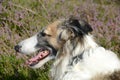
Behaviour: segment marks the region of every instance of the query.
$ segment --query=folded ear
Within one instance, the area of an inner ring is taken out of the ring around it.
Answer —
[[[59,40],[68,41],[66,40],[71,39],[75,36],[73,32],[70,28],[67,28],[63,29],[64,30],[60,33],[59,37]]]
[[[85,21],[84,20],[80,20],[74,17],[70,17],[72,18],[69,18],[68,22],[69,24],[77,33],[82,34],[88,34],[88,33],[93,31],[93,30],[89,24]]]
[[[60,31],[59,38],[58,37],[59,41],[66,41],[70,39],[74,39],[74,38],[79,36],[80,37],[86,34],[87,34],[92,31],[92,29],[90,25],[86,22],[84,20],[80,20],[76,18],[70,17],[72,18],[70,18],[66,20],[65,21],[62,25],[61,29],[62,29],[61,33]]]

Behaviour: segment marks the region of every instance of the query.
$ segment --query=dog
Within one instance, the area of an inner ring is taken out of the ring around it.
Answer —
[[[52,23],[45,27],[39,32],[33,36],[20,42],[19,44],[15,46],[15,50],[20,53],[28,55],[30,55],[34,53],[36,53],[34,57],[31,58],[26,61],[26,64],[32,68],[39,68],[45,64],[47,62],[51,60],[54,60],[54,62],[50,70],[51,78],[51,80],[120,80],[120,60],[115,53],[109,50],[107,50],[96,43],[93,37],[91,32],[93,31],[92,27],[85,21],[84,20],[73,17],[69,17],[71,18],[64,19],[60,19]]]

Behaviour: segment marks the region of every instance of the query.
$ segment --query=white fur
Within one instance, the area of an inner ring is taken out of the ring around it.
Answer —
[[[26,54],[30,54],[36,51],[37,50],[35,46],[36,46],[37,42],[37,35],[35,35],[29,38],[24,40],[17,45],[21,46],[20,51],[21,53]]]
[[[58,59],[56,59],[55,63],[54,63],[52,68],[51,71],[51,75],[53,78],[53,80],[91,80],[94,76],[95,78],[96,74],[104,74],[102,75],[106,74],[111,73],[117,70],[120,70],[120,61],[115,53],[111,52],[113,51],[106,50],[102,47],[98,46],[90,35],[88,35],[84,37],[84,45],[80,45],[80,44],[79,42],[76,48],[74,52],[73,50],[73,56],[80,54],[82,51],[83,53],[83,59],[81,59],[78,63],[73,65],[69,65],[72,55],[70,54],[65,55],[67,56],[61,57]]]

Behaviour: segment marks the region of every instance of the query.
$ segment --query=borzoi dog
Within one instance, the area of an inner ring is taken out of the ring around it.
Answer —
[[[52,66],[50,72],[52,80],[120,80],[120,61],[116,54],[115,53],[100,46],[94,41],[92,34],[91,35],[92,30],[91,26],[86,22],[83,20],[78,19],[73,17],[72,17],[68,19],[61,19],[56,21],[45,27],[39,32],[32,37],[28,38],[29,39],[24,40],[17,45],[15,46],[15,50],[23,54],[29,55],[36,52],[36,55],[28,60],[27,61],[26,63],[32,68],[38,68],[42,66],[47,62],[53,59],[55,60],[55,61]]]

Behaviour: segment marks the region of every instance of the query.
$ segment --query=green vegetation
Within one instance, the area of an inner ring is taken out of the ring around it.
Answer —
[[[66,18],[72,15],[82,18],[86,20],[90,23],[94,30],[94,32],[93,33],[100,45],[104,46],[105,48],[110,49],[115,52],[120,56],[120,1],[118,0],[0,0],[0,80],[49,80],[48,78],[48,74],[50,66],[50,63],[45,64],[41,69],[38,69],[34,70],[25,65],[25,56],[18,54],[16,54],[14,50],[14,46],[20,41],[35,34],[36,33],[43,27],[47,25],[53,21],[60,18]]]

